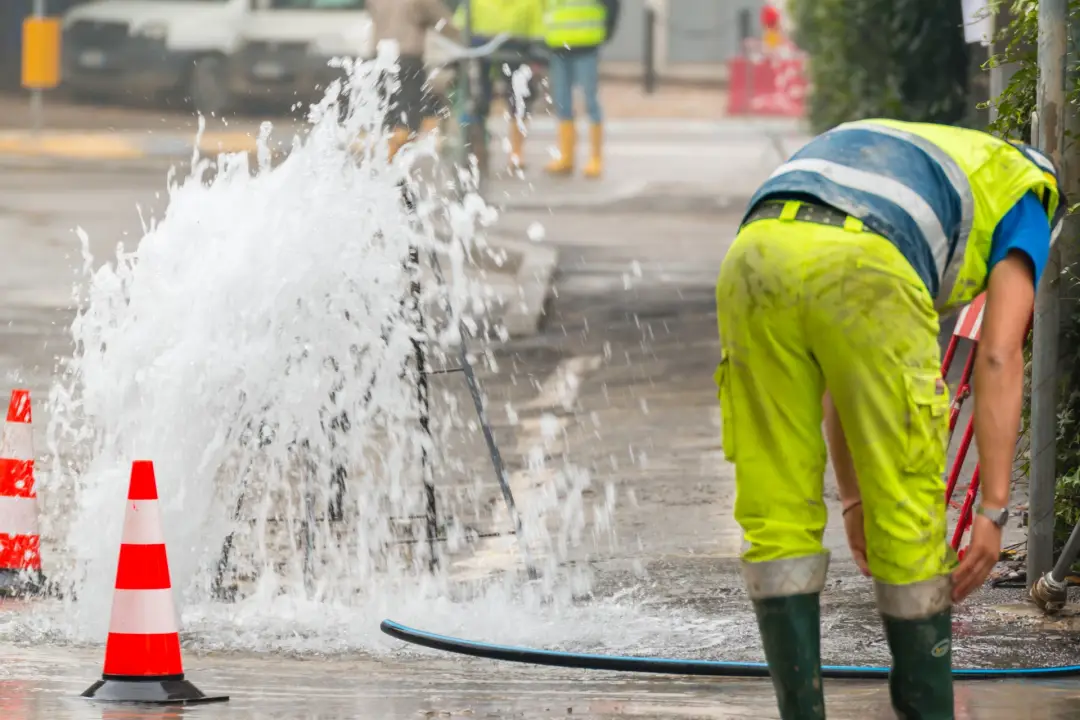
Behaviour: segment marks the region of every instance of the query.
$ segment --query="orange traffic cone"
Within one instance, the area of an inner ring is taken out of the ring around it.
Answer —
[[[165,704],[188,704],[227,701],[228,696],[208,697],[184,678],[176,613],[173,602],[168,564],[153,466],[150,461],[135,461],[132,468],[102,679],[86,690],[81,696],[102,701]]]
[[[40,592],[44,586],[39,547],[38,509],[35,488],[30,394],[28,390],[13,390],[0,444],[0,597],[14,597]]]

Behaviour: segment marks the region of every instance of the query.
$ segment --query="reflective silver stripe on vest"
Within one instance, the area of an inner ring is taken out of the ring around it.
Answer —
[[[796,159],[782,165],[769,177],[773,178],[788,173],[801,171],[816,173],[837,184],[881,197],[903,208],[914,221],[928,242],[936,264],[936,269],[944,267],[948,258],[949,240],[936,213],[921,195],[899,181],[877,173],[865,171],[823,159]]]
[[[1059,201],[1059,205],[1055,214],[1051,220],[1052,224],[1051,233],[1051,248],[1055,244],[1063,228],[1063,222],[1064,218],[1067,213],[1064,208],[1064,204]]]
[[[948,301],[963,264],[967,244],[973,227],[975,210],[974,198],[969,179],[961,167],[941,148],[925,138],[901,129],[865,121],[857,121],[840,125],[833,131],[848,128],[864,129],[897,138],[911,143],[925,152],[940,165],[960,200],[961,208],[961,216],[956,246],[946,265],[938,263],[939,285],[936,304],[942,305]]]
[[[588,20],[584,21],[564,22],[550,22],[551,27],[559,30],[580,29],[601,29],[605,27],[605,22],[598,20]]]
[[[1039,152],[1033,149],[1023,148],[1019,148],[1026,157],[1041,169],[1056,177],[1057,170],[1051,161]]]

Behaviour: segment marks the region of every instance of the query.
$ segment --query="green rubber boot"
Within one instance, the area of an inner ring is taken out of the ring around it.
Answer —
[[[757,600],[753,602],[759,629],[782,720],[822,720],[826,717],[820,666],[820,615],[819,592]]]
[[[901,720],[954,720],[954,710],[951,659],[951,608],[930,617],[916,620],[894,618],[883,615],[886,637],[893,656],[893,666],[890,676],[890,691],[893,707]]]

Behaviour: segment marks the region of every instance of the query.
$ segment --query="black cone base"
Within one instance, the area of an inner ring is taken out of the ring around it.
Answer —
[[[4,569],[0,569],[0,598],[21,598],[37,596],[45,593],[45,579],[40,571]]]
[[[175,705],[186,705],[229,701],[229,696],[208,696],[203,693],[190,682],[180,676],[166,679],[115,679],[103,678],[82,693],[81,697],[103,702]]]

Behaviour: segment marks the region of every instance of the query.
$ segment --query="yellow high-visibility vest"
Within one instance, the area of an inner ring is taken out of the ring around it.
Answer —
[[[607,11],[605,5],[599,0],[548,0],[544,20],[546,44],[552,48],[562,48],[595,47],[601,45],[606,39],[606,27]]]

